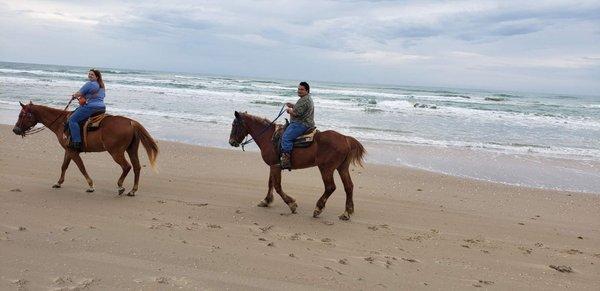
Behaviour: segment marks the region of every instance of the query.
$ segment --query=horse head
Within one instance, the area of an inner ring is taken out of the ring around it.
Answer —
[[[13,131],[15,134],[24,136],[27,131],[36,125],[38,121],[35,115],[32,110],[33,106],[32,102],[26,105],[20,102],[19,102],[22,108],[19,114],[18,119],[13,129]]]
[[[231,146],[238,147],[249,133],[248,129],[247,128],[243,119],[242,113],[235,111],[235,119],[233,120],[232,127],[230,135],[229,143]]]

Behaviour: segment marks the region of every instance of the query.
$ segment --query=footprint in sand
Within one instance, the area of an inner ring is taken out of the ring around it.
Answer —
[[[549,265],[549,267],[563,273],[572,273],[573,271],[571,267],[564,265],[557,266],[555,265]]]
[[[81,290],[89,288],[95,284],[97,284],[100,280],[96,278],[84,278],[74,284],[73,280],[69,277],[67,276],[63,276],[65,277],[59,277],[53,280],[54,285],[60,287],[60,288],[54,290]]]
[[[482,280],[478,280],[478,283],[473,284],[474,287],[483,287],[483,285],[492,285],[495,283],[492,281]]]
[[[72,279],[70,277],[66,276],[64,277],[58,277],[53,280],[54,285],[58,286],[62,286],[66,284],[70,284],[73,283]]]
[[[260,230],[264,233],[265,233],[273,228],[273,225],[267,225],[263,227],[259,227]]]
[[[569,250],[565,250],[561,252],[566,253],[571,255],[582,254],[583,254],[583,252],[576,249],[571,249]]]
[[[11,281],[11,284],[16,285],[19,291],[20,290],[26,290],[26,286],[28,282],[27,280],[23,279],[19,279]]]
[[[528,255],[532,253],[532,249],[527,247],[522,246],[517,248],[522,251],[524,252],[522,253]]]

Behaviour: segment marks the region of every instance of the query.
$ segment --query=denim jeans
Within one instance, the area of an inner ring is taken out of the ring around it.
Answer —
[[[291,153],[293,148],[293,144],[294,140],[305,132],[309,128],[302,123],[296,122],[291,122],[288,126],[282,136],[281,147],[281,153]]]
[[[69,118],[68,122],[71,136],[71,140],[74,142],[81,142],[81,136],[79,122],[83,121],[90,117],[93,113],[104,110],[106,109],[103,107],[92,107],[85,105],[79,107],[73,112]]]

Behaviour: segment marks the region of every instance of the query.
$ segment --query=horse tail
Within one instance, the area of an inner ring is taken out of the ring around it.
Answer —
[[[132,121],[132,125],[134,129],[134,133],[138,139],[139,139],[146,150],[152,169],[157,173],[156,164],[156,159],[159,152],[158,145],[150,135],[146,129],[139,123],[135,121]]]
[[[346,159],[349,163],[363,167],[364,156],[365,156],[367,152],[363,146],[359,141],[352,137],[348,136],[345,137],[347,141],[350,146],[350,151]]]

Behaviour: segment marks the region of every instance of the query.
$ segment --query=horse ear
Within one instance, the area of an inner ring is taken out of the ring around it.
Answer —
[[[21,102],[19,102],[20,106],[23,108],[26,106]]]
[[[236,118],[239,118],[239,114],[236,110],[234,114]]]
[[[32,101],[30,99],[30,101],[29,105],[33,105]]]

